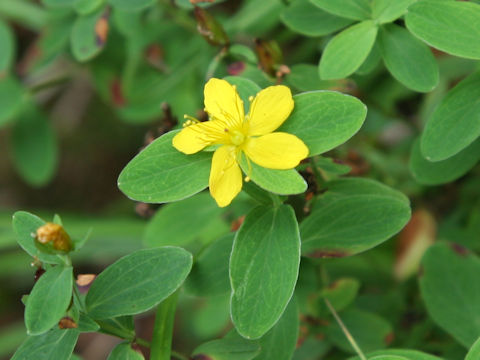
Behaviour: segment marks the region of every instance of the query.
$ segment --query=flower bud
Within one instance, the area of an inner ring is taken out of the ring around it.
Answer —
[[[220,23],[209,13],[205,10],[199,7],[195,7],[194,14],[197,21],[197,28],[200,34],[212,45],[220,45],[225,46],[229,44],[229,39],[225,31]]]
[[[72,250],[73,246],[70,238],[62,226],[54,223],[47,223],[37,229],[35,238],[37,242],[43,245],[48,245],[52,246],[54,250],[56,250],[64,252],[68,252]]]

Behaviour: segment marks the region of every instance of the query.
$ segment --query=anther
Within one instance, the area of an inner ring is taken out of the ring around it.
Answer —
[[[249,96],[248,100],[251,102],[255,99],[254,98],[253,96]]]
[[[246,176],[244,179],[245,182],[249,182],[251,180],[249,176]]]

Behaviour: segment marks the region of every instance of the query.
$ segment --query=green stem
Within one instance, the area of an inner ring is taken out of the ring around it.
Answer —
[[[209,65],[207,69],[206,75],[206,79],[205,80],[207,81],[214,76],[215,72],[223,58],[227,55],[228,51],[228,46],[224,46],[220,51],[212,60]]]
[[[115,336],[129,341],[133,341],[134,339],[134,335],[132,335],[132,333],[124,331],[101,321],[97,321],[97,322],[101,329],[98,331],[106,334]],[[139,340],[138,338],[137,341]]]
[[[144,339],[140,338],[135,338],[135,342],[138,344],[147,348],[150,348],[151,344],[150,342]]]
[[[362,360],[367,360],[367,359],[360,348],[351,334],[329,301],[325,298],[324,299],[325,303],[336,320],[347,339],[360,358]]]
[[[20,0],[0,0],[0,15],[10,20],[20,23],[34,31],[38,31],[44,27],[47,23],[48,15],[44,9],[37,5],[28,1]]]
[[[171,356],[176,358],[180,360],[189,360],[189,357],[186,356],[182,354],[175,351],[171,350]]]
[[[170,360],[171,356],[171,347],[175,314],[177,303],[178,294],[176,291],[160,304],[158,306],[155,320],[151,346],[151,351],[150,360]]]

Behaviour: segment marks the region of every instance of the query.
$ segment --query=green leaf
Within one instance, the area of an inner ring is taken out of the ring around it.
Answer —
[[[404,195],[374,180],[357,178],[347,178],[334,181],[327,184],[328,190],[315,204],[312,213],[302,222],[300,227],[302,240],[302,253],[309,257],[340,257],[349,256],[369,249],[380,244],[397,233],[406,225],[411,215],[409,201]]]
[[[102,21],[107,21],[107,12],[102,8],[94,13],[78,17],[73,26],[70,39],[72,52],[76,60],[83,62],[90,60],[100,53],[104,47],[106,39],[103,37],[107,35],[97,33],[97,25]]]
[[[392,22],[400,17],[406,13],[409,6],[418,0],[373,0],[372,5],[372,18],[380,24]]]
[[[156,305],[173,293],[184,281],[192,266],[192,255],[183,249],[175,247],[165,247],[161,248],[139,250],[120,259],[99,274],[91,286],[86,298],[86,304],[89,316],[95,319],[103,319],[123,315],[137,314],[148,310]]]
[[[246,159],[246,156],[240,156],[240,165],[244,173],[256,184],[263,189],[276,194],[282,195],[299,194],[304,192],[307,188],[307,184],[303,178],[295,169],[285,170],[270,169],[264,168]]]
[[[480,16],[480,5],[471,2],[424,0],[416,3],[409,7],[408,12],[405,18],[406,25],[410,32],[428,44],[440,50],[456,56],[474,59],[480,59],[480,30],[478,23]]]
[[[273,359],[278,360],[289,360],[291,359],[296,346],[299,332],[299,316],[297,302],[293,297],[281,318],[272,329],[268,332],[259,340],[261,349],[260,354],[254,360],[269,360]]]
[[[54,175],[57,167],[58,157],[58,152],[56,135],[46,116],[41,111],[30,105],[18,118],[14,125],[12,136],[11,149],[15,167],[24,180],[31,185],[37,187],[42,186],[48,183]]]
[[[348,307],[355,299],[357,295],[358,291],[360,287],[360,282],[353,278],[340,278],[321,291],[321,296],[329,301],[336,311],[340,311]]]
[[[154,247],[168,245],[185,246],[195,240],[201,240],[205,239],[203,233],[209,229],[213,223],[218,223],[221,214],[223,210],[217,206],[215,202],[208,192],[204,192],[179,202],[168,204],[160,208],[148,224],[145,230],[144,239],[145,244],[150,247]],[[220,235],[228,229],[226,223],[224,227],[218,226],[218,230],[217,235]],[[189,222],[189,226],[185,226],[186,218]]]
[[[83,313],[80,313],[80,314],[77,331],[82,332],[97,332],[100,328],[98,324],[92,319]]]
[[[362,20],[369,19],[371,15],[371,9],[369,0],[337,0],[333,1],[329,0],[310,0],[313,4],[322,9],[332,14],[342,17],[355,20]]]
[[[289,28],[298,33],[309,36],[322,36],[327,35],[343,28],[349,25],[354,21],[336,16],[322,10],[307,0],[298,0],[293,2],[282,12],[281,17],[282,20]]]
[[[138,11],[146,8],[152,6],[155,2],[155,0],[134,0],[136,1],[128,0],[109,0],[109,3],[120,10],[127,11]]]
[[[244,339],[237,335],[235,336],[228,336],[222,339],[210,341],[199,346],[192,353],[194,359],[223,360],[253,360],[260,351],[260,347],[257,341],[251,341]]]
[[[468,353],[465,358],[465,360],[475,360],[480,359],[480,338],[475,341],[475,342],[471,347]]]
[[[373,359],[377,360],[376,357],[379,356],[395,356],[404,358],[408,360],[442,360],[441,358],[415,350],[405,349],[388,349],[376,351],[366,354],[369,360]],[[360,357],[352,357],[347,360],[360,360]]]
[[[73,329],[63,330],[57,328],[49,331],[44,334],[36,336],[29,336],[16,351],[11,360],[69,360],[78,338],[79,332]]]
[[[286,81],[289,87],[293,87],[301,91],[310,91],[331,89],[339,86],[341,84],[337,81],[321,80],[318,73],[318,66],[313,65],[309,64],[294,64],[290,69],[290,73],[286,75]]]
[[[172,131],[155,140],[128,163],[121,173],[118,180],[118,186],[123,193],[133,200],[151,203],[160,203],[177,201],[192,196],[207,187],[210,170],[210,166],[212,154],[204,152],[191,155],[186,155],[175,149],[172,145],[172,139],[179,131]]]
[[[45,225],[45,221],[30,213],[22,211],[18,211],[13,216],[12,226],[17,236],[17,241],[22,248],[31,256],[37,258],[41,261],[46,263],[57,264],[63,263],[62,259],[58,256],[44,253],[39,250],[35,244],[34,236],[38,228]]]
[[[427,160],[434,161],[441,161],[453,156],[469,145],[480,136],[480,72],[476,72],[463,80],[449,92],[428,120],[421,138],[421,149],[422,153]]]
[[[144,360],[144,357],[141,352],[134,350],[129,342],[122,342],[114,347],[107,359],[108,360]]]
[[[480,335],[480,285],[478,281],[478,275],[480,271],[480,259],[465,248],[456,244],[437,243],[429,248],[422,260],[423,270],[420,275],[420,286],[421,294],[431,318],[442,328],[464,346],[470,348]]]
[[[42,0],[42,3],[48,7],[69,7],[73,5],[77,0]]]
[[[279,208],[263,207],[257,207],[247,215],[242,226],[236,235],[230,260],[230,277],[232,289],[231,308],[232,319],[239,334],[248,339],[256,339],[262,336],[275,325],[284,311],[293,293],[298,275],[300,256],[300,239],[295,215],[292,208],[282,204]]]
[[[86,15],[91,13],[100,8],[105,2],[105,0],[77,0],[74,6],[76,11],[81,15]]]
[[[349,27],[341,32],[329,41],[321,57],[319,67],[320,77],[325,80],[346,78],[357,70],[367,58],[375,42],[378,29],[376,25],[373,21],[367,20]]]
[[[228,259],[232,250],[233,240],[233,234],[229,234],[224,236],[210,245],[199,255],[185,284],[188,291],[198,296],[214,296],[224,294],[230,292],[230,283],[228,269],[229,264]]]
[[[357,69],[355,73],[357,74],[364,75],[370,74],[379,64],[381,60],[381,55],[378,43],[378,41],[377,41],[372,48],[372,49],[367,57],[361,66]]]
[[[384,348],[389,344],[389,340],[393,334],[391,325],[383,318],[376,314],[354,309],[346,310],[340,314],[340,317],[347,328],[362,350],[368,352]],[[341,349],[350,353],[355,353],[342,330],[336,322],[332,320],[329,325],[325,328],[325,334],[328,340]]]
[[[452,157],[442,161],[435,162],[431,162],[423,158],[420,149],[420,143],[418,140],[414,145],[412,151],[409,164],[410,169],[416,181],[425,185],[435,185],[444,184],[455,180],[466,174],[480,159],[480,141],[476,141]]]
[[[309,156],[316,155],[330,150],[344,143],[358,131],[366,118],[367,108],[361,101],[354,97],[336,92],[328,91],[318,91],[299,94],[294,96],[295,107],[290,117],[278,130],[290,133],[296,135],[306,144],[309,149]]]
[[[63,316],[65,315],[71,301],[72,296],[73,276],[73,271],[72,267],[65,267],[58,265],[54,267],[47,269],[45,273],[39,278],[29,295],[25,310],[25,322],[28,335],[39,335],[45,333],[58,323]]]
[[[25,98],[25,94],[24,90],[18,80],[10,76],[0,79],[0,128],[7,123],[17,116],[18,113],[22,108],[23,103]]]
[[[386,67],[395,78],[407,87],[418,92],[428,92],[434,89],[438,83],[439,79],[439,72],[437,63],[432,53],[428,47],[402,27],[394,24],[389,24],[381,27],[379,35],[379,45]]]
[[[14,36],[9,26],[5,22],[0,19],[0,47],[2,50],[0,54],[0,73],[7,71],[11,66],[14,59],[15,51],[15,43]]]

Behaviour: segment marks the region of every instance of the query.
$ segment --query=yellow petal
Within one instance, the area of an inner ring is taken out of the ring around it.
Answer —
[[[224,207],[230,204],[231,202],[241,190],[242,186],[242,173],[236,161],[236,148],[233,146],[223,146],[216,150],[213,156],[209,181],[210,193],[220,207]]]
[[[212,144],[222,143],[226,137],[225,127],[223,122],[214,120],[199,123],[185,127],[173,138],[172,143],[176,149],[186,154],[193,154]]]
[[[272,132],[278,128],[288,117],[293,109],[294,104],[291,92],[289,88],[282,85],[268,87],[257,94],[250,107],[249,118],[249,135],[253,136],[264,135]]]
[[[249,138],[246,143],[243,149],[246,155],[255,163],[263,167],[273,169],[291,169],[298,165],[300,161],[307,157],[309,151],[306,145],[297,137],[288,133],[276,132],[256,138]]]
[[[225,80],[213,78],[206,83],[204,90],[204,97],[205,111],[212,117],[224,121],[228,128],[239,127],[242,123],[244,118],[244,107],[243,102],[240,98],[234,86],[233,86]]]

